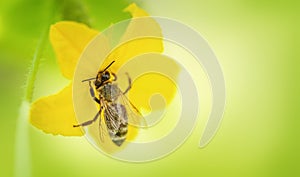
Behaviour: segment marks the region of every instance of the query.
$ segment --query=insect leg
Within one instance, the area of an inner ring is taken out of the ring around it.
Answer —
[[[99,104],[100,104],[100,100],[96,97],[95,98],[95,93],[93,88],[91,84],[91,81],[89,81],[90,93],[90,94],[94,101],[95,101]]]
[[[128,79],[129,86],[128,87],[123,93],[124,94],[126,94],[131,88],[131,84],[132,86],[131,81],[131,79],[128,73],[124,73],[127,75]]]
[[[73,125],[73,127],[86,126],[91,124],[97,120],[100,114],[102,109],[100,109],[92,120],[87,121],[77,125]]]
[[[114,76],[114,80],[112,81],[116,81],[117,79],[117,78],[116,74],[112,73],[110,73]]]

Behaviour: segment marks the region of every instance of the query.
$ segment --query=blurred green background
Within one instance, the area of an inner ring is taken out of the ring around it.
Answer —
[[[135,2],[152,15],[168,17],[182,21],[197,30],[208,42],[214,50],[223,69],[227,91],[227,103],[223,121],[217,134],[211,143],[203,149],[198,148],[199,139],[202,131],[196,128],[192,135],[181,148],[165,158],[151,162],[138,164],[121,162],[110,158],[98,152],[82,137],[64,137],[45,134],[28,123],[31,165],[24,164],[24,167],[31,166],[31,175],[35,177],[44,176],[149,176],[244,176],[300,176],[299,115],[298,111],[299,103],[299,33],[300,5],[298,1],[249,1],[243,0],[213,1],[194,0],[182,1],[178,0],[150,1],[143,0],[135,1],[72,0],[58,1],[22,0],[12,0],[8,1],[0,1],[0,63],[1,95],[0,104],[1,108],[0,141],[0,176],[6,177],[13,176],[15,170],[23,171],[25,169],[14,169],[15,152],[14,152],[17,118],[26,79],[26,74],[40,37],[46,31],[50,23],[64,19],[71,19],[79,13],[81,21],[89,23],[94,29],[103,30],[112,23],[131,17],[126,13],[121,12],[130,2]],[[51,46],[48,41],[42,53],[42,61],[38,74],[37,83],[33,99],[56,92],[68,82],[60,75]],[[72,1],[75,7],[64,6]],[[62,10],[67,13],[60,15]]]

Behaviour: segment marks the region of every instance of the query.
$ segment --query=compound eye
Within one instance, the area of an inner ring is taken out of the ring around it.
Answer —
[[[103,73],[101,78],[102,82],[110,79],[110,73],[106,71],[107,72]]]

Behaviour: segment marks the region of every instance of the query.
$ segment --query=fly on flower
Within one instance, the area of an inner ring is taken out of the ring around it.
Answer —
[[[96,78],[92,78],[81,81],[84,82],[89,81],[89,91],[91,96],[96,103],[99,104],[100,108],[94,118],[90,120],[77,125],[73,125],[73,127],[87,126],[97,121],[99,117],[99,132],[100,140],[103,141],[104,137],[108,133],[110,138],[114,144],[120,147],[126,138],[128,131],[128,124],[129,122],[135,125],[135,126],[140,125],[145,126],[146,124],[144,119],[142,115],[134,105],[130,101],[125,95],[129,91],[131,87],[131,79],[127,73],[129,85],[125,91],[121,91],[116,82],[117,78],[116,74],[112,72],[108,71],[109,67],[116,61],[112,61],[106,68],[98,72]],[[98,95],[95,95],[95,90],[97,91]],[[102,119],[104,119],[104,123],[102,123]],[[93,83],[92,80],[96,80]]]

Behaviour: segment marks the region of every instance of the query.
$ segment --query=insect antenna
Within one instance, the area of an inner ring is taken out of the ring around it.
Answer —
[[[97,78],[90,78],[88,79],[82,80],[82,82],[90,81],[91,80],[95,80]]]
[[[81,81],[83,82],[90,81],[91,80],[95,80],[97,78],[88,78],[90,79],[85,79]],[[108,69],[115,61],[112,61],[102,72]]]
[[[112,61],[103,71],[107,70],[115,61]]]

